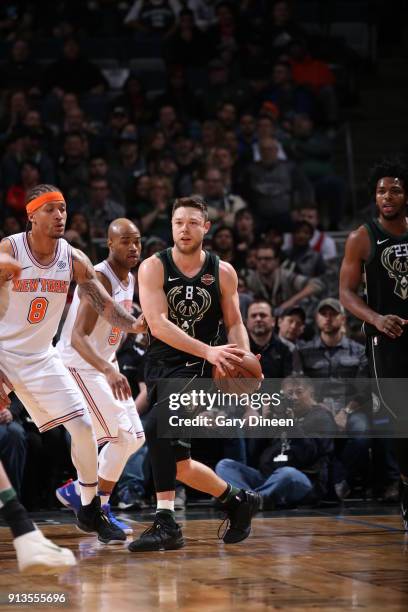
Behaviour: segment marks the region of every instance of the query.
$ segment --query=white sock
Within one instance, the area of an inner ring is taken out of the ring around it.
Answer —
[[[82,506],[90,504],[96,495],[97,493],[97,487],[95,483],[95,486],[82,486],[80,483],[80,490],[81,502]]]
[[[169,510],[174,512],[174,500],[157,500],[157,507],[156,512],[157,512],[161,510]]]
[[[103,494],[102,496],[99,492],[100,499],[101,501],[101,505],[103,506],[109,503],[110,496],[110,492],[109,494]]]

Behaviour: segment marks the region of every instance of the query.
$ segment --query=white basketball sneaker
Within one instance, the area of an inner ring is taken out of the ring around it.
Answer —
[[[71,550],[64,548],[58,546],[44,536],[39,529],[14,538],[13,545],[16,551],[19,571],[26,573],[35,573],[50,574],[62,571],[76,565],[76,560],[74,555]]]

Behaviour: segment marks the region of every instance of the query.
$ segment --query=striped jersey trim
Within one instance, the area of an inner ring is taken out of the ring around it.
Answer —
[[[38,262],[32,253],[28,243],[27,236],[26,232],[23,235],[23,243],[28,256],[33,263],[39,268],[44,269],[49,269],[53,267],[60,256],[61,246],[61,242],[62,241],[58,240],[56,251],[53,260],[48,265],[44,265]]]
[[[11,236],[9,236],[7,237],[10,242],[11,246],[13,250],[13,254],[15,259],[18,260],[18,250],[17,245],[13,237]]]
[[[81,390],[91,410],[94,414],[106,434],[107,437],[111,439],[112,437],[108,426],[92,397],[92,396],[78,372],[75,368],[68,368]]]
[[[84,409],[81,408],[68,414],[52,420],[46,423],[38,428],[41,433],[53,428],[65,422],[84,415]]]

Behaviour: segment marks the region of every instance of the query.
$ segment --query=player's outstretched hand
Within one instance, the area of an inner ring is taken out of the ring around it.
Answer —
[[[387,315],[379,315],[377,320],[374,326],[382,333],[393,339],[401,336],[404,330],[404,327],[408,325],[408,320],[402,318],[396,315],[389,314]]]
[[[122,401],[127,399],[131,397],[131,390],[127,378],[113,367],[105,374],[108,382],[113,392],[115,399]]]
[[[1,369],[0,371],[0,410],[8,407],[11,403],[7,393],[3,385],[7,386],[9,390],[13,390],[13,386],[5,374]]]
[[[8,273],[13,274],[13,276],[17,278],[20,275],[21,267],[20,263],[6,253],[0,253],[0,269]]]
[[[241,363],[243,355],[246,354],[244,350],[237,348],[237,344],[228,344],[215,347],[209,346],[206,358],[210,363],[217,367],[222,376],[226,376],[228,372],[233,373],[234,369],[234,363]]]

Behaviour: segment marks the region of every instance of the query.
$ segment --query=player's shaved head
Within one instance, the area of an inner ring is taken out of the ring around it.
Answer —
[[[140,231],[134,223],[128,219],[124,218],[118,218],[111,222],[108,229],[108,239],[112,241],[115,237],[119,237],[128,234],[132,234],[136,233],[140,236]]]

